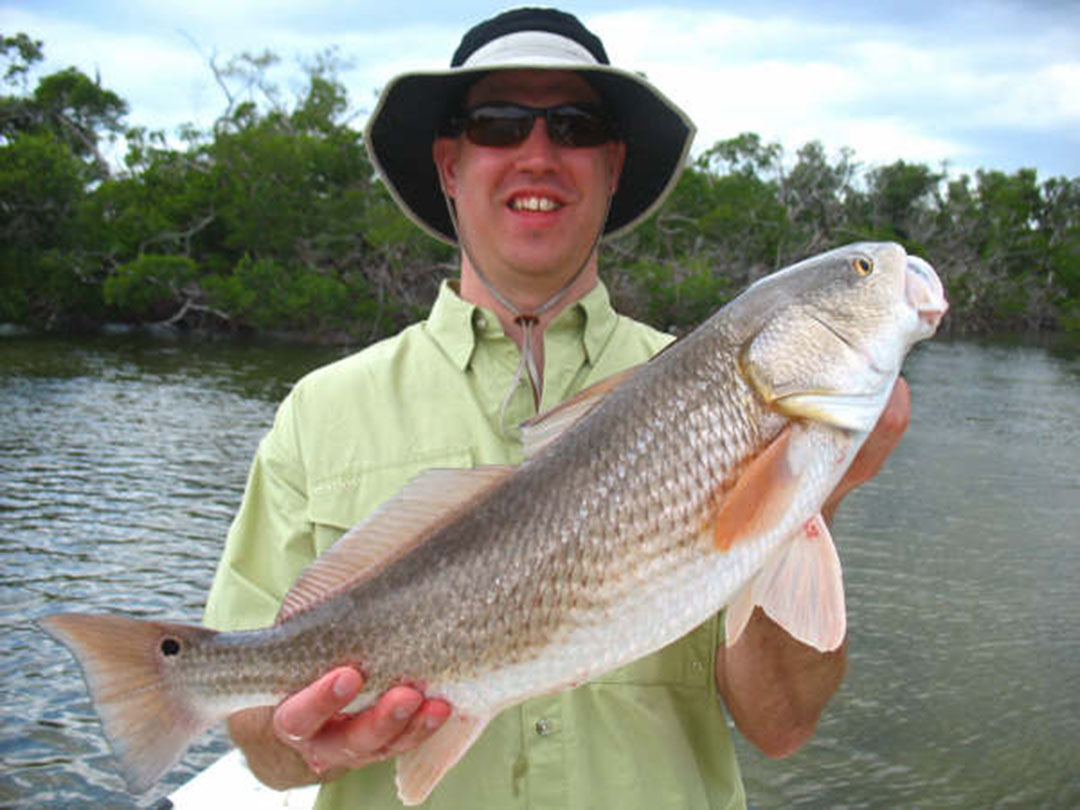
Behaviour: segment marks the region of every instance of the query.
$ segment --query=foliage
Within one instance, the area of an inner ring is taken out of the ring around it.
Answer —
[[[50,328],[90,328],[110,320],[232,330],[284,330],[320,339],[369,341],[419,316],[433,299],[440,277],[455,271],[456,254],[410,224],[374,176],[337,73],[344,65],[333,50],[320,54],[306,67],[307,83],[295,99],[287,99],[269,77],[279,59],[271,53],[242,54],[223,65],[209,64],[224,98],[222,114],[206,132],[186,127],[172,143],[161,133],[125,128],[126,102],[73,66],[30,81],[43,55],[42,43],[19,33],[0,37],[6,95],[0,96],[0,320]],[[893,239],[934,262],[949,289],[952,329],[973,331],[1062,329],[1080,332],[1080,178],[1038,180],[1034,170],[977,172],[957,177],[906,161],[861,169],[849,149],[830,157],[819,142],[807,143],[791,155],[751,132],[712,145],[686,169],[665,205],[635,232],[603,248],[607,279],[620,308],[674,331],[688,330],[747,283],[792,261],[840,244],[863,239]],[[123,167],[109,166],[102,147],[123,137]]]
[[[798,259],[855,240],[892,240],[931,260],[944,280],[953,307],[945,327],[958,332],[1080,330],[1080,179],[1052,178],[1040,184],[1033,169],[1022,169],[1012,174],[985,170],[953,179],[924,165],[901,161],[859,172],[849,149],[830,161],[820,143],[810,142],[797,151],[793,164],[785,160],[781,148],[749,133],[716,144],[686,170],[668,202],[640,231],[609,247],[609,263],[620,267],[614,287],[620,304],[633,314],[678,330],[692,327],[703,313],[754,279]]]

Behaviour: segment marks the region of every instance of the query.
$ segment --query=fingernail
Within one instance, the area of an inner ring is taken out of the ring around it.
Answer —
[[[339,698],[343,699],[351,697],[355,692],[357,688],[351,673],[346,672],[336,678],[332,687],[334,695]]]
[[[284,721],[279,717],[277,717],[274,724],[277,735],[287,742],[294,744],[302,742],[305,738],[302,734],[296,733],[287,727],[286,721]]]
[[[421,700],[417,699],[411,699],[406,702],[396,707],[392,714],[394,719],[400,721],[405,720],[412,716],[420,706]]]

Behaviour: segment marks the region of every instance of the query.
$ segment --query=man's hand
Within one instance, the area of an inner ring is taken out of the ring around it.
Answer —
[[[238,712],[229,718],[230,733],[244,752],[255,775],[271,787],[282,789],[336,778],[349,769],[356,768],[408,751],[426,740],[450,716],[451,708],[445,701],[426,699],[417,689],[401,686],[390,689],[372,706],[356,714],[342,714],[343,710],[363,688],[363,677],[355,669],[344,667],[329,672],[309,686],[286,699],[276,709],[264,707]]]

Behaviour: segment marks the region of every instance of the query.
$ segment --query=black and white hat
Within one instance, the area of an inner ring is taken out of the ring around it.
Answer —
[[[579,72],[601,95],[606,109],[614,117],[627,152],[617,191],[613,198],[603,236],[613,237],[629,231],[659,206],[680,175],[696,129],[683,111],[638,74],[611,67],[602,42],[572,15],[552,9],[522,8],[503,13],[472,28],[464,36],[446,71],[405,73],[396,77],[385,87],[365,130],[366,147],[375,167],[404,212],[431,236],[455,245],[458,240],[442,194],[431,150],[437,132],[449,116],[459,112],[469,86],[491,71],[514,69],[543,69]]]

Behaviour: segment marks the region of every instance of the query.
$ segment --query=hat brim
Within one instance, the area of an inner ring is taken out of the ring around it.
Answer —
[[[619,184],[613,198],[603,236],[612,239],[630,230],[660,206],[676,182],[684,164],[696,129],[683,111],[639,75],[605,65],[586,67],[529,63],[409,73],[397,77],[384,90],[365,130],[365,140],[374,166],[403,211],[426,232],[440,240],[456,246],[457,238],[439,182],[431,150],[440,124],[478,78],[494,70],[525,69],[571,70],[581,74],[598,90],[616,120],[627,151]]]

